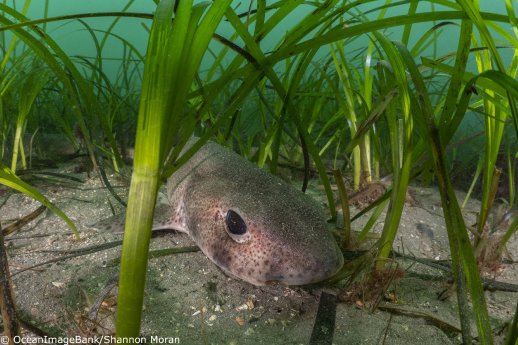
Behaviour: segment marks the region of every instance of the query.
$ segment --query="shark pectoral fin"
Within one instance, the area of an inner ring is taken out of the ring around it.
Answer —
[[[156,205],[153,222],[152,231],[165,230],[173,230],[181,232],[188,233],[188,230],[182,217],[178,217],[172,208],[167,204],[162,204],[160,203]],[[87,226],[88,228],[103,232],[119,234],[124,232],[125,218],[125,212],[102,220],[93,224]]]
[[[188,230],[182,217],[178,217],[172,208],[167,204],[157,204],[155,208],[154,219],[153,224],[152,231],[167,230],[173,230],[185,233],[188,233]]]

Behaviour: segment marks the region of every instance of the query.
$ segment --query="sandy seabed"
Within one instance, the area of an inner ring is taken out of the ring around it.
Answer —
[[[93,338],[96,342],[100,337],[113,335],[116,301],[116,287],[106,299],[93,319],[89,312],[100,292],[119,269],[114,261],[120,254],[120,247],[113,248],[20,271],[66,254],[46,251],[69,250],[96,245],[120,239],[121,235],[90,229],[91,225],[112,215],[110,202],[118,213],[123,212],[97,178],[88,178],[83,174],[77,174],[85,183],[41,180],[31,182],[69,216],[80,229],[81,239],[77,240],[62,220],[49,211],[5,239],[18,311],[52,336]],[[227,277],[199,251],[149,259],[142,327],[142,343],[215,344],[308,344],[314,324],[321,288],[273,286],[258,287]],[[459,334],[446,330],[438,324],[444,322],[455,327],[459,326],[455,296],[440,301],[437,295],[447,287],[448,273],[410,260],[397,260],[397,266],[404,274],[393,282],[390,290],[396,297],[382,303],[410,311],[405,314],[378,310],[371,312],[362,306],[362,302],[337,304],[334,344],[460,344]],[[394,246],[395,250],[413,256],[438,260],[448,259],[449,247],[437,190],[433,188],[410,187],[416,202],[406,205]],[[35,210],[40,205],[28,197],[0,186],[0,220],[3,226]],[[496,332],[511,320],[518,298],[517,292],[485,291],[493,328]],[[185,234],[171,233],[152,239],[151,250],[194,245]],[[514,263],[501,264],[496,279],[518,285],[518,265]],[[463,210],[467,224],[475,224],[478,201],[472,201]],[[128,187],[113,177],[114,189],[124,197]],[[518,253],[518,239],[515,234],[508,246],[508,253]],[[353,223],[353,229],[361,230],[365,217]],[[384,224],[377,223],[374,231],[379,232]],[[465,196],[459,192],[459,201]],[[326,288],[330,292],[338,289]]]

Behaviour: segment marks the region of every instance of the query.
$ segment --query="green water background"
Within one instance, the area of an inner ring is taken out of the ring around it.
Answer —
[[[82,24],[75,20],[66,20],[47,24],[46,31],[70,56],[86,58],[94,63],[96,56],[96,48],[90,34]],[[128,4],[128,0],[93,0],[85,1],[53,0],[48,3],[48,17],[84,13],[107,12],[119,12]],[[151,20],[139,18],[126,18],[122,17],[112,32],[130,42],[143,54],[145,53],[149,29],[151,25]],[[455,53],[459,31],[459,26],[448,25],[442,28],[435,45],[431,45],[416,58],[418,62],[421,56],[433,58]],[[261,48],[266,52],[273,51],[280,37],[303,17],[310,14],[314,7],[306,5],[300,6],[269,34],[261,43]],[[104,73],[113,80],[120,73],[123,45],[119,39],[111,37],[108,41],[102,53]],[[482,130],[484,118],[479,114],[468,112],[458,133],[459,139]],[[452,151],[452,160],[462,156],[464,161],[474,159],[480,154],[484,138],[480,137],[471,141],[471,145],[464,145]],[[103,17],[82,19],[93,29],[97,30],[97,37],[101,39],[115,17]],[[345,43],[346,53],[351,56],[355,55],[367,45],[369,38],[367,34]],[[505,0],[480,0],[481,10],[506,14]],[[134,12],[153,13],[156,5],[152,0],[137,0],[125,11]],[[409,43],[410,48],[428,30],[436,24],[430,22],[413,25]],[[27,15],[31,20],[44,17],[44,0],[33,1]],[[500,51],[506,64],[510,63],[514,50],[509,47],[504,47],[505,41],[500,41],[500,36],[493,31],[497,45],[502,45]],[[361,12],[367,12],[375,6],[381,6],[385,1],[364,4],[343,17],[347,20],[351,20],[352,14],[357,15]],[[233,33],[231,26],[223,20],[217,31],[221,35],[230,39]],[[385,17],[403,15],[407,12],[408,4],[387,10]],[[233,6],[237,13],[246,13],[250,6],[250,1],[235,1]],[[383,31],[391,40],[401,39],[402,28],[393,28]],[[207,53],[201,67],[201,76],[214,61],[213,56]],[[316,57],[317,62],[329,56],[328,47],[322,47]],[[418,7],[418,12],[431,10],[431,4],[422,0]],[[218,42],[212,42],[210,48],[217,53],[223,46]],[[15,0],[11,3],[20,11],[25,1]],[[118,90],[122,93],[139,91],[140,85],[132,85],[132,90]],[[468,63],[468,70],[476,74],[474,59]],[[377,18],[378,12],[367,14],[367,18]],[[449,10],[435,5],[434,11]],[[280,74],[283,70],[282,65],[274,66]],[[238,39],[234,42],[243,47],[243,42]],[[508,24],[504,28],[511,33],[511,28]],[[254,110],[250,110],[247,118],[252,121],[250,117]],[[228,63],[232,56],[228,56],[224,63]],[[267,1],[267,5],[273,4],[277,1]],[[256,4],[252,1],[252,10]],[[377,61],[370,61],[371,66]],[[139,83],[138,77],[133,82]],[[143,69],[142,61],[139,66]],[[270,15],[275,11],[269,11]],[[365,60],[365,55],[361,58]]]
[[[94,59],[96,51],[94,43],[84,26],[76,21],[48,23],[47,31],[61,46],[71,56],[80,56]],[[49,4],[48,13],[49,17],[73,14],[103,12],[120,12],[126,5],[128,0],[92,0],[86,1],[52,0]],[[144,26],[150,27],[151,21],[139,18],[121,18],[112,32],[130,41],[143,55],[146,48],[148,33]],[[274,44],[282,34],[295,24],[302,17],[309,14],[315,7],[302,4],[262,41],[261,46],[265,52],[275,49]],[[103,53],[105,71],[109,76],[113,77],[119,67],[122,50],[122,44],[118,39],[110,38]],[[444,29],[437,46],[437,52],[438,56],[453,52],[457,44],[458,28],[451,26]],[[82,19],[98,31],[99,39],[113,21],[114,17]],[[506,13],[504,0],[480,0],[481,10],[503,14]],[[150,0],[136,0],[127,11],[134,12],[153,13],[155,6],[154,2]],[[44,0],[33,1],[27,15],[30,19],[36,19],[44,17]],[[434,23],[424,23],[413,26],[409,44],[413,45]],[[346,49],[353,52],[360,48],[365,47],[369,38],[365,35],[347,45]],[[230,38],[233,32],[229,24],[224,21],[218,29],[218,33],[225,37]],[[404,5],[393,9],[389,9],[386,16],[404,15],[409,5]],[[246,12],[249,7],[249,2],[235,1],[233,6],[239,14]],[[400,39],[401,27],[384,31],[390,38],[396,40]],[[358,7],[366,12],[376,6],[383,5],[383,0]],[[421,2],[418,7],[418,11],[430,11],[431,5],[427,2]],[[502,53],[506,61],[510,61],[512,54],[512,49],[502,49]],[[202,71],[214,61],[207,55],[202,65]],[[24,2],[20,0],[13,1],[16,8],[20,10]],[[221,48],[221,44],[213,42],[210,47],[216,51]],[[423,55],[428,57],[432,57],[433,50],[431,46]],[[327,52],[325,46],[321,51],[319,57],[325,56]],[[446,10],[440,6],[434,6],[435,11]],[[366,15],[370,18],[375,18],[378,14],[373,13]],[[267,1],[271,5],[277,1]],[[511,27],[505,28],[511,33]],[[494,34],[498,40],[498,35]]]

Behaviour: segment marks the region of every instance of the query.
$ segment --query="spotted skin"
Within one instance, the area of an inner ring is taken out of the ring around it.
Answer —
[[[308,196],[296,190],[278,178],[259,169],[254,165],[232,151],[213,142],[208,142],[195,155],[170,178],[167,184],[171,215],[160,228],[170,227],[187,233],[197,244],[206,256],[226,273],[255,285],[264,285],[275,282],[291,285],[302,285],[320,281],[334,274],[343,264],[343,256],[327,227],[325,219],[320,206]],[[241,235],[232,234],[225,220],[228,210],[236,212],[246,223],[246,233]]]
[[[278,178],[259,169],[247,160],[228,149],[213,142],[207,142],[190,160],[174,173],[167,183],[168,204],[156,206],[153,230],[172,229],[187,233],[196,243],[207,257],[229,275],[258,286],[277,282],[288,285],[302,285],[318,282],[332,275],[342,267],[344,260],[341,252],[329,231],[321,208],[313,199],[288,185]],[[227,225],[226,218],[230,209],[241,217],[246,225],[246,233],[238,235],[233,234]],[[123,231],[123,222],[109,219],[92,227],[113,231]]]

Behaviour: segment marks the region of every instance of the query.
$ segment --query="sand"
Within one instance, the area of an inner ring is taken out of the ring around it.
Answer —
[[[112,205],[116,213],[124,211],[95,178],[74,171],[73,165],[59,168],[59,172],[77,176],[85,182],[79,183],[62,180],[32,179],[32,183],[66,213],[78,225],[82,239],[77,240],[61,219],[48,211],[6,239],[18,312],[50,335],[88,337],[113,334],[116,303],[116,287],[107,298],[93,321],[89,315],[90,308],[102,289],[119,269],[114,261],[121,254],[118,247],[44,265],[18,273],[21,270],[65,255],[43,251],[77,249],[121,239],[120,235],[93,230],[88,226],[112,216]],[[314,324],[321,288],[274,286],[258,287],[227,277],[199,251],[149,259],[141,334],[148,343],[213,344],[307,344]],[[408,260],[399,259],[392,264],[401,272],[380,301],[379,308],[372,312],[368,308],[370,302],[354,297],[337,305],[334,344],[459,344],[461,336],[453,329],[459,326],[455,296],[440,301],[437,295],[447,288],[448,273]],[[449,259],[447,234],[441,214],[439,195],[437,189],[412,186],[410,190],[414,200],[405,207],[394,249],[407,255],[438,260]],[[3,226],[33,211],[40,205],[28,197],[0,186],[0,220]],[[495,334],[512,318],[518,296],[517,292],[485,291]],[[151,249],[190,246],[195,244],[184,234],[170,233],[153,239]],[[500,281],[518,284],[518,264],[506,263],[489,272]],[[463,211],[468,225],[475,224],[478,201],[471,201]],[[127,183],[110,175],[116,191],[124,197],[127,193]],[[508,253],[518,253],[518,239],[515,234],[508,247]],[[347,293],[347,288],[325,287],[330,293]],[[354,230],[360,230],[365,217],[353,223]],[[323,198],[318,188],[313,188],[313,195]],[[384,224],[375,224],[375,231],[379,232]],[[24,335],[35,336],[26,330]]]

